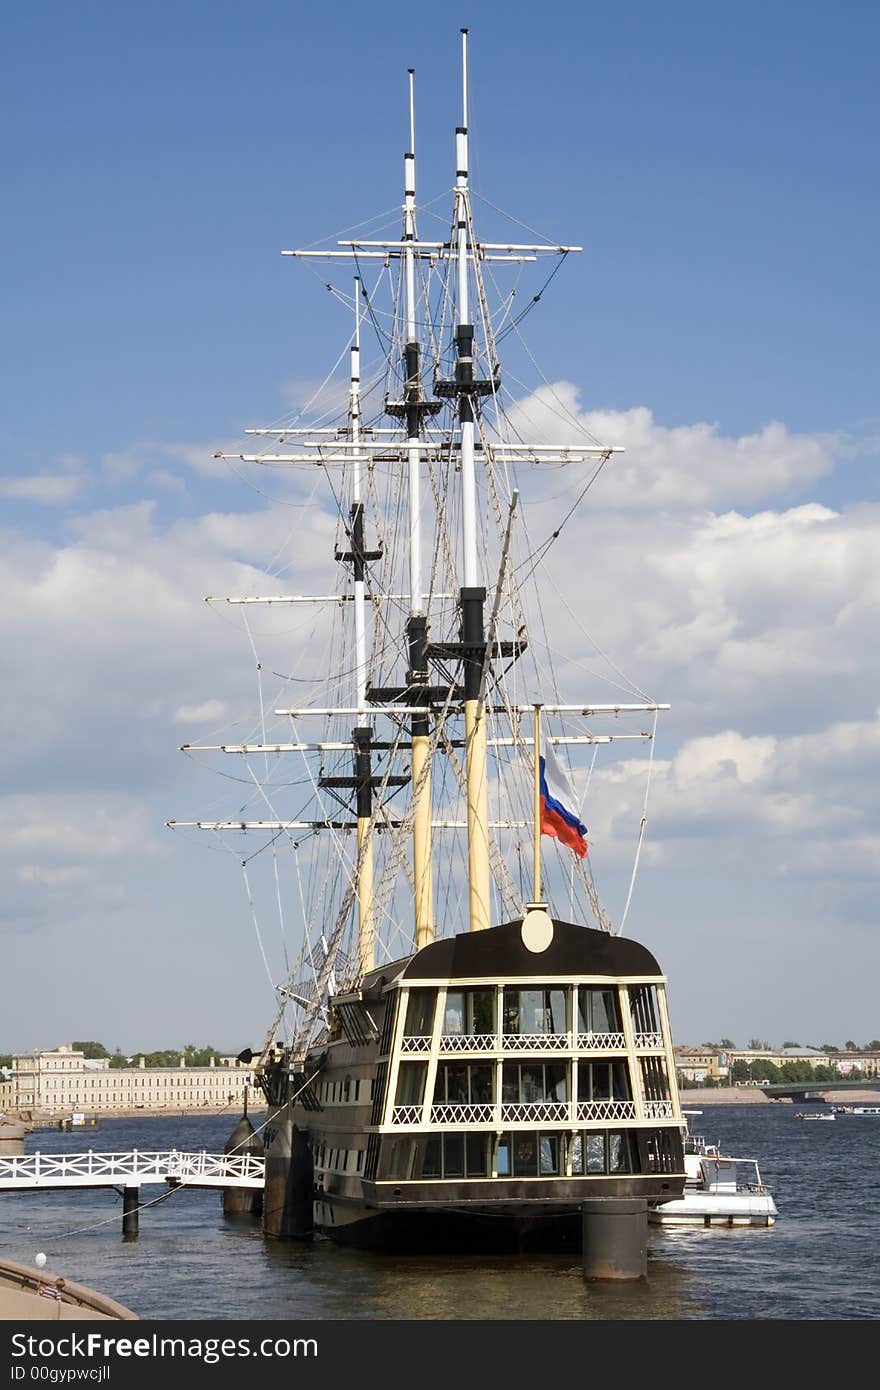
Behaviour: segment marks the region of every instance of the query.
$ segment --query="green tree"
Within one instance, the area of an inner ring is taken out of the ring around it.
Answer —
[[[788,1040],[790,1041],[784,1041],[781,1045],[783,1049],[788,1048],[800,1048],[803,1046],[798,1042]]]
[[[0,1054],[0,1066],[7,1069],[11,1068],[12,1062],[12,1054]]]
[[[139,1065],[139,1057],[143,1055],[146,1067],[154,1068],[179,1066],[180,1052],[176,1049],[149,1052],[145,1054],[137,1054],[135,1060]]]
[[[74,1041],[72,1044],[73,1050],[82,1051],[86,1060],[93,1060],[105,1058],[110,1055],[104,1045],[96,1041]]]
[[[767,1051],[771,1050],[771,1046],[769,1042],[757,1038],[753,1038],[748,1041],[747,1050],[752,1051],[759,1051],[763,1050]]]
[[[772,1083],[785,1078],[780,1075],[780,1068],[762,1058],[751,1061],[737,1059],[733,1064],[730,1070],[732,1082],[767,1080]]]
[[[827,1065],[821,1064],[813,1067],[813,1075],[817,1080],[830,1081],[839,1079],[839,1074],[835,1067]]]
[[[213,1057],[215,1064],[220,1062],[218,1050],[212,1046],[199,1047],[194,1044],[189,1044],[182,1048],[161,1049],[148,1052],[138,1051],[128,1057],[117,1047],[112,1055],[100,1043],[75,1043],[74,1047],[84,1051],[86,1058],[108,1058],[111,1069],[139,1066],[142,1058],[147,1068],[177,1068],[180,1062],[180,1058],[184,1056],[186,1066],[199,1067],[209,1066]]]
[[[737,1048],[734,1040],[729,1038],[723,1037],[720,1041],[720,1048],[728,1050]]]

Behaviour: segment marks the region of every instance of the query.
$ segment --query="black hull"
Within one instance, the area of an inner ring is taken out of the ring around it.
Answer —
[[[581,1215],[578,1209],[567,1208],[556,1211],[530,1215],[483,1210],[464,1211],[458,1210],[428,1211],[401,1210],[366,1213],[342,1223],[316,1226],[319,1232],[339,1245],[392,1254],[469,1255],[579,1253],[581,1246]]]
[[[685,1179],[680,1110],[667,1079],[672,1064],[655,993],[663,987],[658,965],[639,943],[555,920],[550,941],[539,954],[527,947],[519,920],[481,932],[440,939],[400,962],[366,975],[357,989],[332,999],[326,1034],[293,1066],[282,1058],[278,1064],[278,1105],[288,1110],[294,1133],[306,1136],[312,1160],[302,1166],[303,1193],[314,1180],[314,1230],[338,1244],[379,1251],[421,1253],[577,1253],[582,1243],[582,1203],[594,1200],[661,1202],[681,1196]],[[554,985],[539,988],[562,1003],[565,1027],[550,1032],[547,1000],[538,1010],[539,1032],[518,1031],[523,988],[543,970]],[[276,1145],[274,1124],[266,1130],[267,1177]],[[450,988],[463,980],[457,1005],[449,1005]],[[538,1067],[538,1079],[520,1080],[520,1070]],[[601,1027],[591,1032],[595,1007]],[[286,1158],[279,1148],[279,1172]]]

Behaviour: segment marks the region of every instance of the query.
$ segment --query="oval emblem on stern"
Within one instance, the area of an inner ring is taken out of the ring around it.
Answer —
[[[521,927],[521,937],[524,945],[529,952],[537,954],[544,952],[549,946],[553,940],[554,930],[553,922],[548,913],[541,909],[533,909],[526,914]]]

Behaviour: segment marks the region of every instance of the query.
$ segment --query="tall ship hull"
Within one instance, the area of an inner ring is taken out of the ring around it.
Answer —
[[[635,826],[632,879],[616,926],[598,898],[583,815],[598,754],[651,749],[660,705],[609,661],[607,698],[586,703],[554,669],[549,623],[565,609],[545,602],[534,575],[599,474],[621,449],[594,438],[564,411],[544,442],[522,400],[506,400],[499,345],[540,300],[574,246],[478,236],[468,172],[468,35],[462,30],[461,124],[456,129],[451,225],[443,240],[422,239],[416,195],[414,73],[409,72],[409,147],[403,158],[402,225],[381,235],[283,253],[315,266],[347,313],[345,404],[251,430],[250,451],[217,455],[243,465],[309,474],[328,491],[322,506],[295,481],[284,501],[313,513],[292,530],[292,555],[275,567],[282,574],[313,561],[311,536],[332,536],[340,583],[336,595],[276,592],[267,575],[260,592],[211,599],[242,616],[260,681],[260,719],[251,741],[185,745],[187,753],[232,755],[245,763],[250,797],[232,819],[184,822],[236,842],[250,911],[278,1005],[260,1052],[246,1049],[268,1098],[264,1227],[269,1236],[297,1238],[317,1231],[337,1241],[390,1250],[540,1250],[577,1246],[584,1203],[654,1205],[680,1196],[686,1178],[665,979],[649,950],[623,934],[645,830],[645,812]],[[317,613],[309,640],[273,660],[261,657],[248,613]],[[259,928],[253,877],[263,864],[283,937],[284,970],[271,966]],[[548,266],[523,310],[498,277]],[[522,514],[533,501],[549,538],[536,543]],[[361,362],[367,333],[380,354],[371,369]],[[256,848],[241,857],[239,832],[257,837]],[[537,400],[541,413],[558,398],[551,387]],[[355,272],[347,287],[335,274],[347,261]],[[270,670],[282,685],[265,689]]]
[[[592,1198],[645,1199],[651,1205],[670,1200],[683,1188],[684,1159],[663,976],[643,945],[532,912],[520,921],[446,939],[364,977],[359,988],[331,1000],[329,1029],[292,1074],[284,1057],[269,1071],[271,1099],[289,1098],[268,1124],[268,1156],[278,1130],[289,1123],[307,1137],[314,1167],[314,1226],[338,1243],[409,1250],[561,1250],[580,1247],[582,1202]]]

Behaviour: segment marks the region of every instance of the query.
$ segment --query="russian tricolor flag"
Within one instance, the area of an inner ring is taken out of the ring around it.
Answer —
[[[574,798],[567,778],[548,743],[544,752],[540,757],[540,783],[541,833],[556,838],[582,858],[587,854],[587,830],[573,810]]]

